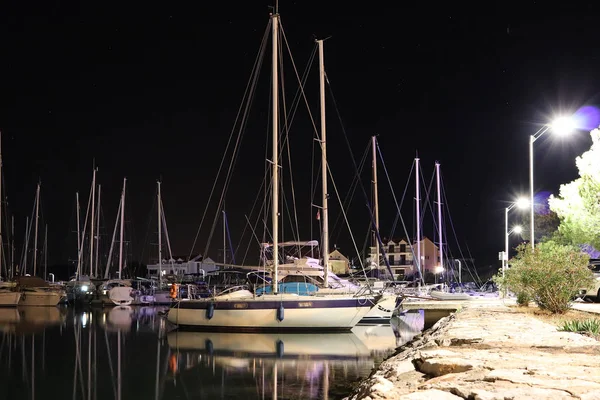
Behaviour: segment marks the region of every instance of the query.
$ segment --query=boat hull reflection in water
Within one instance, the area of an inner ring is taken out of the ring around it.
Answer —
[[[167,331],[168,323],[162,315],[166,309],[151,307],[120,307],[84,310],[60,307],[2,309],[0,316],[0,390],[2,398],[41,400],[66,399],[167,400],[179,398],[184,399],[341,399],[349,393],[353,385],[368,376],[374,367],[408,337],[419,332],[413,327],[421,314],[416,313],[413,322],[393,319],[389,325],[356,326],[350,333],[252,333]]]

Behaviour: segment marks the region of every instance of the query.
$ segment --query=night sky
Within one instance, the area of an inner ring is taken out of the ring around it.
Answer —
[[[75,256],[75,193],[78,189],[84,213],[95,161],[102,190],[103,234],[112,234],[123,177],[127,177],[127,228],[134,258],[148,259],[156,254],[156,180],[162,178],[163,198],[174,254],[189,254],[254,61],[269,18],[269,2],[95,2],[48,1],[3,3],[0,15],[0,122],[5,196],[16,223],[17,255],[24,239],[25,218],[31,215],[36,185],[41,180],[42,221],[49,229],[49,264],[65,263]],[[600,59],[598,52],[598,7],[594,2],[545,4],[526,0],[512,6],[504,2],[475,9],[437,2],[408,6],[393,2],[280,2],[282,23],[298,68],[302,73],[318,38],[332,36],[325,43],[325,63],[333,94],[355,158],[359,161],[372,135],[376,134],[399,200],[403,194],[416,152],[421,159],[425,181],[431,180],[435,160],[441,163],[445,190],[457,238],[447,239],[456,252],[456,241],[475,257],[477,265],[495,264],[504,239],[504,206],[519,194],[528,194],[528,136],[557,114],[574,112],[585,105],[599,105]],[[237,241],[260,184],[269,107],[270,45],[238,167],[227,202],[233,241]],[[589,134],[583,130],[567,142],[545,136],[536,143],[536,191],[558,192],[558,185],[576,178],[575,157],[590,146]],[[347,193],[354,171],[334,103],[328,98],[328,131],[329,161],[340,192]],[[297,184],[310,183],[311,132],[307,111],[301,106],[294,122],[306,139],[305,155],[295,157]],[[381,235],[388,236],[396,212],[384,178],[380,175]],[[350,212],[358,245],[362,248],[369,221],[360,190]],[[313,65],[307,91],[313,114],[318,119],[318,76]],[[353,257],[347,233],[336,226],[331,241]],[[413,231],[412,202],[414,187],[410,181],[404,210],[409,232]],[[316,223],[309,197],[303,194],[302,224]],[[218,259],[220,227],[207,255]],[[194,252],[203,252],[208,230],[203,228]],[[285,69],[286,81],[290,81],[289,102],[293,96],[293,70]],[[336,219],[336,205],[332,205],[332,226]],[[431,222],[423,229],[432,238]],[[308,167],[298,166],[305,156]]]

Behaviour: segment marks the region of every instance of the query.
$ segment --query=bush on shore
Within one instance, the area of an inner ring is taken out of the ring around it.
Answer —
[[[566,246],[550,241],[536,244],[533,252],[529,244],[523,244],[517,247],[517,255],[510,262],[511,267],[507,269],[504,278],[500,274],[493,279],[504,290],[509,290],[517,295],[520,302],[528,302],[530,298],[542,309],[561,314],[568,310],[574,297],[580,289],[593,285],[593,274],[588,267],[589,256],[573,246]]]

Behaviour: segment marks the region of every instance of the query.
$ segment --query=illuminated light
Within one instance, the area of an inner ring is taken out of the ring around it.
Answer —
[[[552,122],[552,131],[558,135],[565,136],[571,133],[576,129],[575,122],[572,117],[559,117]]]
[[[440,273],[444,272],[444,268],[441,266],[436,266],[435,269],[435,273],[439,274]]]
[[[519,198],[515,203],[516,207],[520,209],[524,209],[528,208],[530,203],[529,199],[525,198]]]
[[[522,233],[523,229],[522,226],[518,226],[520,225],[513,227],[513,232],[517,234],[518,234]]]
[[[81,291],[86,292],[87,292],[88,288],[88,286],[86,285],[82,285],[80,288]]]

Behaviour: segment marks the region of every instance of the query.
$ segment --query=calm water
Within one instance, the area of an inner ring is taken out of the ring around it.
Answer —
[[[423,314],[414,313],[395,319],[388,326],[356,326],[351,333],[319,334],[259,334],[174,331],[158,313],[166,308],[150,307],[124,307],[78,310],[71,308],[34,307],[16,309],[0,308],[0,399],[86,399],[93,400],[110,399],[123,400],[146,399],[338,399],[348,394],[350,386],[363,378],[398,346],[409,340],[423,329]]]

